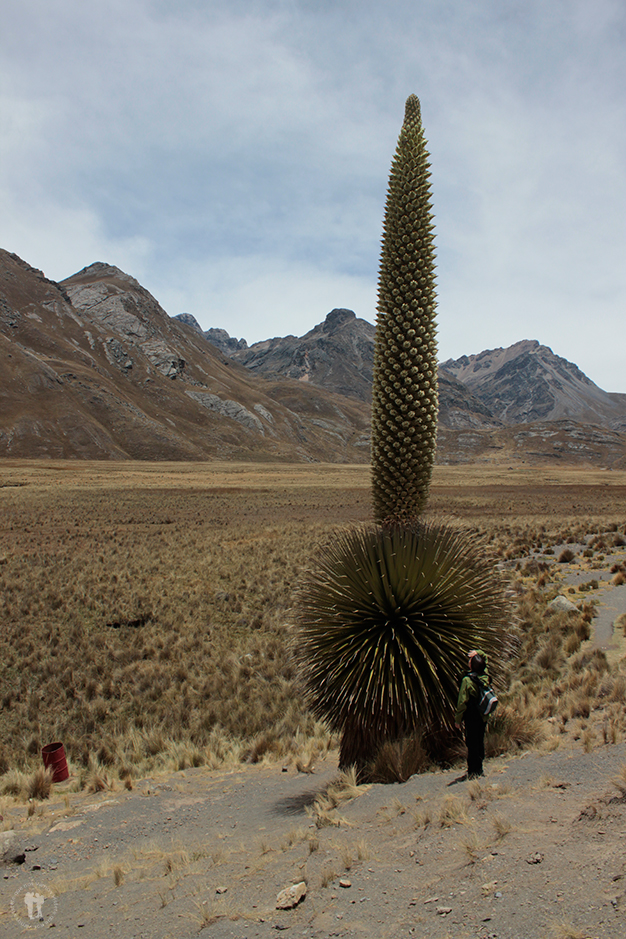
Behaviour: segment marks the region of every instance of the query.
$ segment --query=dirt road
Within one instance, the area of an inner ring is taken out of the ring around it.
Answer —
[[[208,939],[264,939],[284,930],[302,937],[417,936],[429,939],[547,939],[554,935],[617,939],[624,934],[626,807],[624,796],[611,782],[626,761],[626,743],[584,751],[567,749],[491,761],[482,783],[455,782],[459,771],[428,773],[396,786],[373,786],[332,813],[321,828],[304,808],[337,772],[331,759],[321,762],[312,776],[274,766],[248,766],[229,773],[193,770],[141,781],[133,791],[55,794],[42,816],[27,817],[25,805],[8,810],[16,826],[13,848],[25,850],[25,862],[2,869],[0,935],[11,937],[54,926],[56,937],[103,939],[111,935],[133,939],[190,939],[200,933]],[[308,894],[294,910],[276,910],[276,896],[285,886],[305,880]],[[25,900],[33,885],[44,896],[44,922],[29,919]]]

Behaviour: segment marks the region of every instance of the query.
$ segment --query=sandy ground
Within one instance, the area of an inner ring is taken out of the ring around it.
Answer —
[[[330,814],[332,823],[319,828],[305,808],[337,771],[329,757],[309,776],[275,766],[242,767],[230,773],[193,770],[141,781],[133,791],[69,794],[66,801],[58,788],[43,816],[27,818],[24,805],[11,809],[16,825],[14,847],[25,849],[26,863],[3,868],[0,935],[10,937],[53,926],[58,937],[109,936],[185,939],[200,934],[212,939],[274,936],[278,930],[305,937],[408,936],[507,939],[541,939],[554,935],[617,939],[624,935],[626,798],[612,782],[626,762],[626,743],[585,752],[565,749],[491,761],[481,783],[458,782],[459,770],[425,774],[400,785],[371,787]],[[305,880],[308,894],[294,910],[276,910],[276,896],[285,887]],[[24,897],[32,882],[45,895],[43,924],[27,922]]]

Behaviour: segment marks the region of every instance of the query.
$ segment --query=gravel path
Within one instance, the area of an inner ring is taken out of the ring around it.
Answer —
[[[561,545],[554,549],[556,558],[564,547],[570,547],[577,555],[575,561],[565,565],[553,564],[553,571],[558,568],[563,583],[569,586],[575,586],[595,580],[598,585],[597,589],[591,590],[588,595],[590,599],[598,601],[596,613],[592,623],[592,641],[594,645],[607,651],[621,644],[622,636],[616,637],[614,633],[615,620],[626,612],[626,585],[611,586],[613,575],[610,570],[613,565],[626,563],[626,549],[622,547],[612,549],[605,557],[602,568],[595,567],[593,562],[582,557],[583,545]]]

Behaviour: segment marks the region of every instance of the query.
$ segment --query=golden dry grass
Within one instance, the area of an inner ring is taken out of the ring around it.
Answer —
[[[111,785],[113,777],[127,780],[147,770],[273,759],[299,760],[304,768],[332,741],[305,709],[289,649],[291,610],[296,587],[316,548],[339,526],[370,519],[369,469],[363,466],[103,463],[3,461],[0,465],[0,721],[0,790],[25,789],[16,774],[36,769],[41,745],[60,739],[82,785]],[[605,740],[621,732],[619,705],[624,695],[624,676],[599,656],[579,651],[589,633],[590,611],[574,616],[546,613],[552,575],[543,562],[528,560],[529,552],[594,536],[591,559],[625,534],[626,473],[578,470],[499,469],[484,467],[436,467],[429,508],[487,536],[497,554],[519,570],[511,576],[519,610],[521,654],[499,670],[503,705],[491,734],[491,752],[540,741],[550,716],[564,725],[586,720],[599,697],[605,704]]]

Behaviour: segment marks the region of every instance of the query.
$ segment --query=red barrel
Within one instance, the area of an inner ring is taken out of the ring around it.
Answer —
[[[52,770],[52,782],[55,783],[66,781],[70,776],[63,745],[60,741],[47,745],[42,748],[42,755],[45,768]]]

